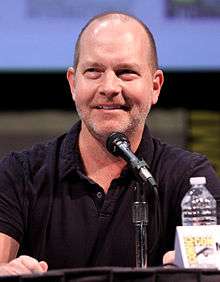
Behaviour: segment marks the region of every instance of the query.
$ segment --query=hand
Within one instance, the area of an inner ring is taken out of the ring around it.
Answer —
[[[163,262],[164,266],[166,264],[172,264],[170,265],[174,264],[175,260],[175,251],[168,251],[168,252],[164,254],[163,258]]]
[[[0,276],[21,275],[25,274],[42,273],[46,272],[48,270],[48,266],[46,262],[42,261],[39,262],[35,259],[29,256],[24,256],[24,255],[14,259],[8,263],[4,263],[0,264]]]

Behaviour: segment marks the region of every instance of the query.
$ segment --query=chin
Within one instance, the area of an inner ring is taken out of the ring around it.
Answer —
[[[101,140],[106,140],[110,134],[114,132],[118,132],[125,133],[125,134],[132,131],[130,127],[127,124],[127,126],[117,123],[113,123],[115,124],[101,125],[92,125],[94,126],[90,127],[90,131],[92,134],[92,135]]]
[[[130,136],[139,131],[143,128],[145,121],[145,120],[140,119],[140,117],[134,119],[123,117],[124,118],[110,119],[94,119],[96,118],[90,119],[85,119],[84,122],[85,126],[92,136],[94,136],[97,140],[100,139],[100,141],[106,140],[106,139],[111,133],[116,132],[120,132],[125,134],[128,136]]]

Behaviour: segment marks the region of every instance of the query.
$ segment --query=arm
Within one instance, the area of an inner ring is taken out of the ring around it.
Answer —
[[[24,274],[41,273],[46,272],[48,268],[47,263],[43,261],[39,262],[35,259],[31,257],[27,256],[21,256],[17,258],[16,257],[19,248],[19,244],[16,240],[9,236],[3,233],[0,233],[0,276],[13,275],[20,275]]]
[[[9,236],[3,233],[0,233],[0,263],[6,263],[10,261],[15,258],[16,258],[17,253],[19,248],[19,244],[16,240]]]
[[[21,256],[16,258],[20,245],[25,227],[25,216],[27,212],[24,204],[26,199],[27,199],[25,191],[29,187],[25,185],[24,168],[14,155],[4,159],[0,163],[0,235],[0,276],[11,275],[18,275],[36,273],[41,273],[47,271],[48,267],[45,262],[39,262],[34,258],[27,256]]]

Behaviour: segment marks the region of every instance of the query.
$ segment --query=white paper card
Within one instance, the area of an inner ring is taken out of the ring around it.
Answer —
[[[216,268],[220,269],[220,225],[211,225],[207,226],[203,225],[204,226],[178,226],[176,230],[175,247],[175,264],[180,267],[189,268]]]

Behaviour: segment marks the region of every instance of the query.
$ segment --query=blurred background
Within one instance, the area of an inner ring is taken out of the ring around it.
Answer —
[[[134,0],[42,0],[9,0],[0,2],[0,85],[1,89],[0,118],[0,158],[12,150],[21,150],[29,147],[34,143],[48,140],[69,130],[77,117],[66,79],[66,68],[72,65],[74,44],[80,30],[90,17],[102,12],[111,11],[124,11],[136,16],[145,22],[151,29],[156,41],[160,67],[165,71],[165,82],[159,102],[150,114],[148,122],[154,135],[167,142],[195,151],[206,154],[220,176],[220,109],[219,94],[220,72],[220,0]]]

